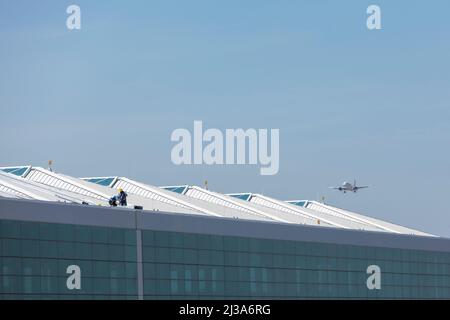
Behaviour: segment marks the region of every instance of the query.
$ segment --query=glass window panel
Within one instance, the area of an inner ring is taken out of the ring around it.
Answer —
[[[4,256],[21,256],[21,244],[20,240],[16,239],[4,239],[1,241],[2,247],[2,251]]]
[[[58,283],[58,278],[53,276],[44,276],[40,277],[40,284],[41,292],[44,294],[55,294],[57,293]]]
[[[75,264],[79,266],[81,271],[82,277],[82,279],[87,277],[91,277],[94,275],[93,268],[93,262],[91,261],[76,261]],[[83,281],[83,285],[84,284],[91,281]],[[85,285],[81,286],[84,287]]]
[[[107,230],[106,228],[98,227],[93,227],[92,232],[92,242],[96,243],[100,243],[105,244],[108,242],[108,235]]]
[[[22,251],[21,255],[25,257],[39,257],[39,241],[33,240],[21,240],[21,247]]]
[[[224,263],[224,256],[223,251],[210,251],[211,258],[212,262],[212,264],[217,265],[223,265]]]
[[[173,263],[184,263],[183,253],[183,249],[175,248],[171,249],[170,250],[170,261]]]
[[[198,248],[205,249],[210,249],[211,247],[211,236],[207,235],[198,235],[197,242],[198,240]]]
[[[152,279],[156,277],[156,265],[152,263],[144,263],[143,266],[143,274],[146,279],[150,278]]]
[[[133,295],[137,294],[137,283],[135,279],[126,279],[126,291],[127,295]],[[137,297],[136,298],[137,300]]]
[[[2,278],[2,290],[4,294],[13,293],[15,294],[19,293],[23,293],[22,282],[22,276],[3,275]],[[11,299],[16,299],[17,297],[16,295],[11,297],[13,298]]]
[[[179,248],[183,247],[183,238],[182,234],[173,232],[175,233],[171,233],[170,236],[169,243],[170,247],[174,247]]]
[[[109,294],[111,289],[110,288],[110,279],[106,278],[96,278],[92,280],[94,284],[93,288],[93,292],[100,295]]]
[[[125,254],[124,258],[126,262],[127,261],[136,261],[137,259],[137,250],[136,246],[124,246]]]
[[[197,254],[197,250],[185,249],[183,255],[184,255],[184,259],[185,263],[190,264],[194,264],[198,263]]]
[[[156,267],[156,274],[157,278],[164,279],[170,279],[170,264],[157,264]]]
[[[118,261],[125,261],[125,250],[123,245],[108,245],[108,256],[109,260]]]
[[[42,240],[40,241],[39,242],[39,252],[41,257],[52,258],[57,258],[58,256],[58,249],[57,242],[53,241],[48,241]]]
[[[53,277],[58,275],[58,261],[55,259],[40,259],[41,275],[49,277]]]
[[[3,275],[20,275],[22,267],[21,266],[21,258],[3,257],[3,261],[0,270]]]
[[[75,241],[75,227],[72,225],[62,224],[58,224],[57,227],[57,236],[59,241]]]
[[[223,250],[223,238],[222,236],[212,235],[210,236],[211,244],[211,249],[219,250]]]
[[[125,276],[125,263],[123,262],[111,262],[110,265],[110,277],[113,278],[124,278]]]
[[[161,247],[157,247],[155,250],[155,261],[160,262],[170,262],[170,252],[168,249],[168,248]]]
[[[137,276],[137,265],[136,263],[126,262],[125,265],[125,277],[130,278],[136,278]]]
[[[154,236],[154,232],[153,231],[149,231],[145,230],[147,231],[142,231],[142,241],[144,246],[154,246],[155,244]]]
[[[0,228],[0,237],[5,238],[20,238],[21,232],[20,227],[20,223],[16,221],[8,220],[1,220]]]
[[[124,231],[125,244],[127,245],[130,245],[135,246],[136,244],[136,230],[127,229],[125,230]]]
[[[184,234],[184,247],[189,248],[196,248],[197,246],[197,235],[193,234]]]
[[[146,262],[155,262],[156,260],[156,249],[152,247],[144,247],[142,248],[143,254],[143,261]]]
[[[76,250],[76,257],[79,259],[92,259],[92,245],[89,243],[77,243],[75,244]]]
[[[107,233],[108,231],[108,243],[113,244],[123,244],[125,241],[125,237],[124,232],[122,229],[116,228],[108,228]]]
[[[55,224],[45,223],[40,223],[39,225],[40,235],[40,239],[45,240],[54,240],[54,241],[58,240],[57,237],[57,227]]]
[[[169,233],[167,232],[158,231],[154,231],[154,233],[155,245],[158,247],[169,247],[170,242],[169,239]]]
[[[249,240],[246,238],[240,238],[242,237],[238,238],[238,251],[244,252],[248,252],[249,250]]]
[[[35,276],[39,276],[41,272],[40,263],[39,259],[27,258],[22,258],[22,275]]]
[[[98,277],[109,277],[110,273],[110,264],[109,262],[101,261],[94,261],[93,264],[93,276]]]
[[[59,258],[68,259],[74,258],[76,257],[75,250],[75,244],[72,242],[58,242],[58,256]]]
[[[75,237],[76,241],[81,242],[92,242],[92,228],[87,226],[75,226]]]
[[[92,245],[93,253],[93,259],[96,260],[108,260],[108,245],[104,244],[94,244]]]
[[[24,239],[39,239],[39,224],[34,222],[21,222],[21,237]]]

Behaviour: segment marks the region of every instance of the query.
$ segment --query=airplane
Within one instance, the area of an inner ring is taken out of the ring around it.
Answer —
[[[357,186],[356,181],[355,179],[353,186],[352,184],[348,182],[344,182],[341,187],[329,187],[332,189],[337,189],[335,190],[343,191],[343,193],[349,192],[353,192],[355,193],[360,189],[367,188],[370,186]]]

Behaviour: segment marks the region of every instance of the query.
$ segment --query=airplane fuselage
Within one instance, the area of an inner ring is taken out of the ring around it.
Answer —
[[[348,191],[349,192],[355,192],[359,189],[357,187],[352,185],[352,184],[348,182],[344,182],[340,188],[339,186],[339,191],[343,191],[344,193]]]
[[[356,181],[356,179],[354,184],[347,182],[342,183],[342,185],[338,187],[331,187],[329,188],[336,189],[343,192],[344,193],[348,192],[352,192],[356,193],[359,189],[366,188],[370,187],[368,186],[357,186]]]

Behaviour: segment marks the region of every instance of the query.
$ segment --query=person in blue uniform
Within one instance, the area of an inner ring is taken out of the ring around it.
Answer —
[[[109,200],[109,205],[115,207],[117,206],[117,196],[116,195],[112,196]]]
[[[124,192],[122,188],[118,189],[119,193],[117,196],[117,199],[119,203],[120,206],[127,206],[127,193]]]

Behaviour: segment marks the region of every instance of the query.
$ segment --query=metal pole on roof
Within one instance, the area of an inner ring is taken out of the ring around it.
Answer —
[[[48,160],[48,170],[51,172],[53,172],[52,167],[51,168],[53,161],[54,160]]]

